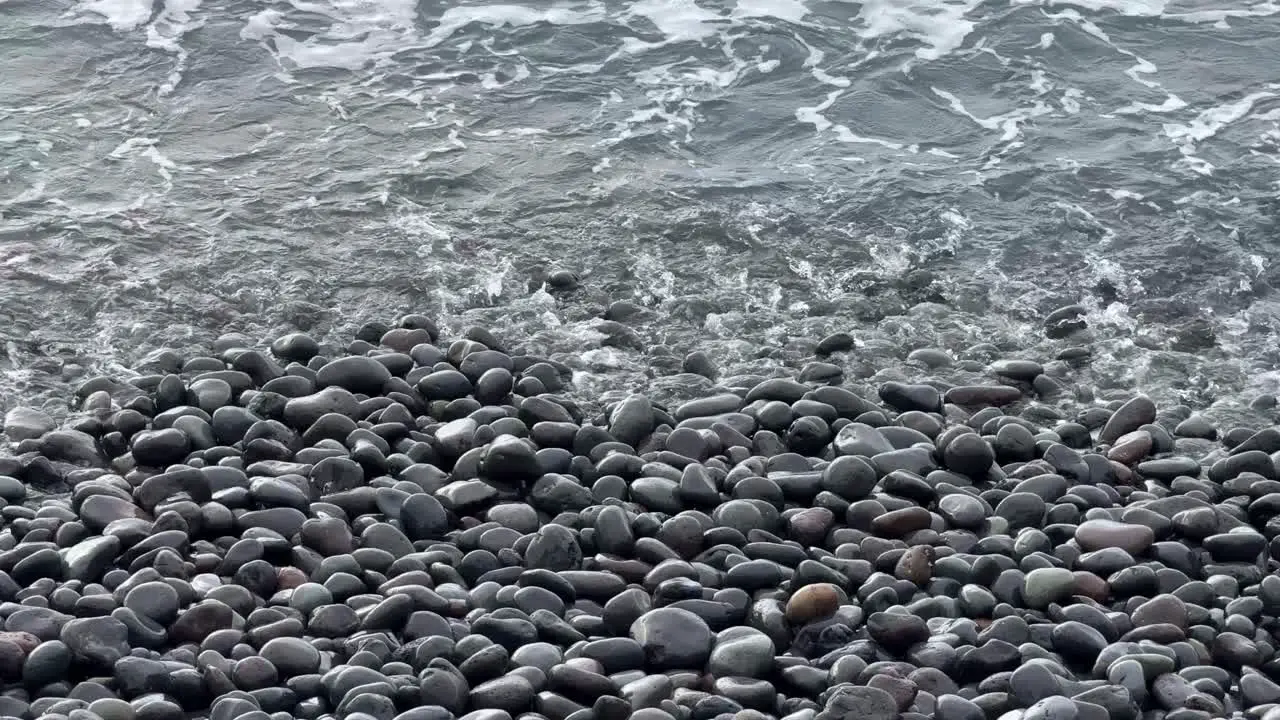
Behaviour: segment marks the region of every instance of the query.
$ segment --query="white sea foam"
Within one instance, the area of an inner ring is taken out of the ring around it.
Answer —
[[[833,75],[819,67],[825,58],[825,53],[807,42],[798,34],[793,34],[794,39],[806,48],[807,54],[802,67],[807,68],[815,79],[824,84],[847,89],[851,84],[851,80],[847,77]]]
[[[597,5],[573,6],[558,4],[542,7],[507,4],[448,7],[437,17],[427,17],[436,25],[425,37],[418,31],[418,0],[289,0],[298,11],[330,18],[332,23],[328,29],[302,41],[281,31],[295,28],[286,14],[273,9],[264,10],[250,17],[241,31],[241,38],[263,41],[270,39],[276,55],[298,68],[333,67],[347,69],[357,69],[402,51],[435,47],[450,41],[462,30],[472,25],[500,28],[526,27],[537,24],[570,25],[594,22],[604,18],[604,13]]]
[[[1140,114],[1145,112],[1154,113],[1168,113],[1185,108],[1188,104],[1176,95],[1169,94],[1162,103],[1158,104],[1135,102],[1117,109],[1113,113],[1121,115]]]
[[[640,0],[630,5],[626,17],[643,19],[654,26],[665,38],[660,42],[647,42],[630,36],[624,40],[621,51],[630,54],[636,54],[652,49],[683,42],[700,42],[721,32],[720,15],[699,5],[695,0]]]
[[[153,0],[84,0],[68,11],[68,16],[77,20],[87,22],[100,22],[108,25],[114,30],[123,32],[135,30],[150,21],[153,11]]]
[[[275,32],[275,24],[284,19],[284,15],[268,15],[261,13],[251,18],[242,31],[242,37],[256,35],[263,39],[271,38],[278,56],[301,68],[333,67],[347,69],[357,69],[372,61],[403,48],[418,37],[415,27],[417,0],[325,0],[321,1],[291,0],[292,6],[299,11],[321,15],[331,19],[332,23],[327,30],[304,40],[298,40],[286,34]]]
[[[1167,123],[1163,127],[1167,137],[1176,142],[1199,142],[1212,137],[1225,127],[1247,116],[1258,102],[1265,99],[1276,97],[1275,93],[1263,91],[1252,93],[1235,101],[1208,108],[1200,112],[1196,118],[1185,124]]]
[[[1012,0],[1013,4],[1052,6],[1069,6],[1082,8],[1093,12],[1110,11],[1128,16],[1143,17],[1154,17],[1163,15],[1168,5],[1168,0]]]
[[[916,145],[907,146],[902,143],[857,134],[853,132],[845,125],[837,124],[832,127],[839,142],[851,144],[868,144],[877,145],[894,150],[906,150],[913,153],[919,151]]]
[[[1184,124],[1174,123],[1165,123],[1163,127],[1164,133],[1178,148],[1182,156],[1182,162],[1194,171],[1203,175],[1211,175],[1216,168],[1213,164],[1197,155],[1199,144],[1214,137],[1220,131],[1226,127],[1248,117],[1258,102],[1275,97],[1275,93],[1260,91],[1248,95],[1238,100],[1205,109],[1189,122]]]
[[[832,127],[833,123],[822,114],[833,105],[835,101],[844,93],[840,89],[828,93],[826,99],[821,103],[815,106],[801,107],[794,112],[797,121],[814,125],[816,131],[820,133]]]
[[[915,50],[915,56],[923,60],[934,60],[947,55],[960,47],[976,25],[965,16],[979,4],[981,0],[942,0],[934,2],[916,2],[900,0],[865,0],[857,16],[865,28],[858,34],[866,39],[905,35],[921,42],[923,46]]]
[[[1106,33],[1094,23],[1083,16],[1075,9],[1068,8],[1056,13],[1046,13],[1046,17],[1053,19],[1065,20],[1076,24],[1080,29],[1104,42],[1117,52],[1133,59],[1135,64],[1124,71],[1126,75],[1138,83],[1151,88],[1162,89],[1161,84],[1157,81],[1149,79],[1142,76],[1158,73],[1158,69],[1154,64],[1131,51],[1116,45]]]
[[[936,87],[931,87],[932,92],[947,101],[949,106],[954,112],[967,118],[985,129],[1001,132],[1001,141],[1010,142],[1021,136],[1021,127],[1027,120],[1050,113],[1052,109],[1041,100],[1036,100],[1030,108],[1020,108],[1004,113],[984,118],[976,115],[969,111],[959,97],[950,92]]]
[[[1256,17],[1262,17],[1280,14],[1280,5],[1272,0],[1267,0],[1246,7],[1200,10],[1185,12],[1166,13],[1163,17],[1193,23],[1211,23],[1221,28],[1230,27],[1226,20],[1233,19]]]
[[[157,172],[165,181],[166,185],[172,185],[173,172],[180,169],[178,165],[156,148],[157,138],[135,137],[126,140],[118,145],[108,156],[114,160],[129,161],[140,158],[150,161],[155,167]]]
[[[735,8],[732,12],[732,18],[773,18],[787,22],[796,23],[801,23],[809,11],[801,0],[738,0]]]
[[[425,44],[431,48],[448,40],[459,30],[473,23],[479,23],[493,28],[512,27],[522,27],[543,23],[555,25],[574,25],[599,21],[605,16],[598,7],[576,8],[561,6],[534,8],[509,4],[470,7],[450,7],[439,17],[439,25],[425,38]]]
[[[193,21],[192,14],[201,6],[201,0],[164,0],[164,7],[147,29],[148,36],[147,45],[153,48],[176,53],[184,52],[178,42],[185,33],[202,25],[202,21]]]
[[[147,27],[147,46],[175,54],[174,65],[158,92],[163,96],[171,93],[181,81],[189,58],[189,53],[180,43],[185,34],[202,26],[205,21],[193,17],[193,13],[201,6],[201,0],[164,0],[164,6],[160,13]]]

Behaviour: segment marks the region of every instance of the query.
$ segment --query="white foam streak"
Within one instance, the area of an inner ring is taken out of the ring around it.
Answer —
[[[824,116],[823,112],[831,107],[838,98],[844,93],[840,90],[829,92],[825,101],[816,106],[796,108],[795,115],[798,122],[813,124],[816,131],[820,133],[832,127],[833,123]]]
[[[202,26],[204,20],[194,20],[192,14],[201,6],[201,0],[165,0],[164,8],[159,15],[147,28],[147,46],[175,54],[174,66],[158,91],[161,96],[170,94],[181,81],[189,58],[189,52],[179,44],[185,34]]]
[[[1256,92],[1248,95],[1234,102],[1206,109],[1190,122],[1184,125],[1168,123],[1164,125],[1165,133],[1171,140],[1196,143],[1212,137],[1225,127],[1245,117],[1250,113],[1257,102],[1264,99],[1276,97],[1276,93],[1266,92]]]
[[[812,124],[818,134],[831,130],[838,141],[848,144],[870,144],[877,145],[894,150],[905,150],[912,153],[918,152],[917,146],[913,145],[909,146],[896,142],[857,134],[844,124],[837,124],[828,119],[824,114],[843,93],[843,90],[836,90],[829,93],[824,101],[816,106],[796,108],[795,115],[798,122]]]
[[[85,15],[95,16],[116,31],[123,32],[135,30],[149,21],[153,11],[152,0],[84,0],[69,11],[69,16],[83,20]]]
[[[640,41],[634,38],[628,38],[624,43],[624,51],[635,52],[675,43],[700,41],[719,32],[716,22],[721,18],[718,14],[700,6],[693,0],[640,0],[631,6],[628,13],[630,17],[644,18],[657,28],[658,32],[665,36],[665,40],[657,44]]]
[[[808,13],[808,8],[799,0],[738,0],[737,4],[732,13],[733,18],[773,18],[787,22],[800,23]]]
[[[178,42],[186,32],[197,27],[203,23],[193,24],[191,14],[201,6],[201,0],[165,0],[163,10],[147,28],[148,37],[147,42],[148,47],[181,54],[182,50]]]
[[[1234,102],[1212,107],[1202,111],[1187,124],[1165,123],[1163,129],[1166,136],[1176,144],[1183,157],[1182,162],[1195,172],[1204,175],[1211,175],[1215,168],[1211,163],[1197,156],[1198,144],[1213,137],[1224,128],[1248,116],[1259,101],[1275,97],[1276,93],[1261,91],[1246,96]]]
[[[903,144],[882,139],[859,135],[853,132],[846,126],[842,124],[833,126],[837,137],[841,142],[852,144],[871,144],[878,145],[895,150],[900,150],[907,149],[912,152],[915,152],[914,146],[909,148]]]
[[[938,2],[905,2],[901,0],[867,0],[861,7],[858,17],[866,27],[859,35],[871,39],[889,36],[905,35],[919,40],[924,46],[915,50],[915,56],[923,60],[933,60],[943,57],[961,46],[976,25],[966,18],[967,13],[979,5],[979,0],[942,0]]]
[[[604,14],[596,7],[583,10],[556,6],[538,9],[516,5],[501,4],[475,7],[450,7],[439,17],[439,24],[425,39],[426,47],[434,47],[448,40],[459,30],[473,23],[483,24],[492,28],[525,27],[541,23],[556,25],[574,25],[603,20]]]
[[[297,10],[330,18],[333,22],[327,30],[301,41],[277,31],[291,27],[280,14],[267,10],[252,16],[241,31],[241,37],[263,41],[271,39],[277,56],[300,68],[330,67],[354,70],[406,47],[419,38],[416,29],[416,0],[327,0],[320,2],[292,0],[291,4]]]
[[[1093,12],[1112,11],[1126,16],[1139,17],[1157,17],[1163,15],[1168,5],[1167,0],[1013,0],[1015,4],[1028,4],[1048,6],[1058,6],[1063,5],[1082,8]]]
[[[109,157],[115,160],[126,161],[141,157],[146,159],[156,166],[157,173],[164,179],[167,186],[172,184],[172,172],[179,169],[178,165],[156,148],[157,138],[135,137],[124,141],[109,153]]]
[[[851,85],[851,80],[847,77],[831,75],[819,66],[825,58],[825,53],[821,50],[812,46],[798,34],[793,34],[793,38],[807,49],[807,55],[802,67],[808,68],[812,76],[821,83],[845,89]]]
[[[968,110],[960,99],[954,94],[936,87],[931,87],[932,92],[947,101],[953,111],[971,120],[981,127],[990,130],[997,130],[1002,132],[1001,141],[1008,142],[1014,140],[1021,134],[1021,124],[1030,118],[1044,115],[1050,112],[1049,106],[1038,100],[1031,108],[1015,110],[986,118],[979,117]]]
[[[1162,103],[1157,105],[1151,103],[1135,102],[1117,109],[1114,114],[1124,115],[1139,114],[1144,112],[1157,113],[1167,113],[1182,109],[1187,106],[1187,103],[1177,96],[1169,94]]]
[[[1182,13],[1169,13],[1164,17],[1191,23],[1213,23],[1222,26],[1227,19],[1255,17],[1262,17],[1280,14],[1280,4],[1269,0],[1244,8],[1230,9],[1201,10]]]

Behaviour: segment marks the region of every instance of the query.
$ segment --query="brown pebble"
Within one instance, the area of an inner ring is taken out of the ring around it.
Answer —
[[[931,512],[924,508],[913,506],[888,512],[873,519],[871,525],[872,532],[878,537],[893,538],[900,538],[912,532],[930,527],[932,520]]]
[[[1116,476],[1116,482],[1123,485],[1129,485],[1134,483],[1134,474],[1131,468],[1121,463],[1114,461],[1109,462]]]
[[[1083,571],[1075,571],[1073,574],[1076,581],[1076,590],[1078,594],[1089,598],[1097,602],[1106,602],[1110,595],[1110,589],[1107,581],[1093,573]]]
[[[918,691],[916,684],[904,678],[882,672],[874,675],[866,682],[867,686],[885,691],[893,698],[898,707],[899,712],[906,712],[914,701]]]
[[[932,546],[918,545],[910,548],[903,554],[896,565],[894,573],[895,577],[909,581],[922,588],[928,583],[932,576],[932,567],[936,554]]]
[[[1148,455],[1153,447],[1153,439],[1148,431],[1138,430],[1126,434],[1120,437],[1108,452],[1106,457],[1111,461],[1120,463],[1124,465],[1132,465]]]
[[[41,642],[39,638],[31,633],[23,631],[0,631],[0,641],[7,641],[12,643],[18,647],[22,652],[24,656],[34,650]]]
[[[834,515],[831,510],[823,507],[807,508],[790,516],[788,524],[791,538],[806,546],[821,546],[829,529],[834,521]]]
[[[786,606],[786,618],[794,625],[802,625],[831,616],[841,606],[843,593],[837,586],[827,583],[818,583],[805,586],[793,593]]]
[[[309,578],[303,571],[295,567],[288,566],[282,567],[277,570],[278,589],[292,589],[308,582]]]

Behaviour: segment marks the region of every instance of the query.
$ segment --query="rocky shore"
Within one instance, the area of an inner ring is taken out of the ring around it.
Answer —
[[[932,380],[847,386],[839,359],[855,345],[844,333],[817,342],[815,358],[792,377],[718,377],[708,358],[691,354],[683,369],[716,380],[706,396],[668,407],[637,391],[581,403],[564,365],[526,355],[480,327],[445,342],[432,319],[413,314],[388,325],[370,323],[343,349],[295,332],[261,347],[232,334],[201,357],[154,352],[129,379],[97,377],[81,385],[66,425],[31,407],[7,410],[8,455],[0,458],[0,718],[75,720],[275,720],[331,718],[342,720],[766,720],[1205,720],[1222,717],[1280,720],[1280,576],[1280,429],[1216,426],[1184,407],[1159,408],[1145,395],[1057,414],[1032,401],[1061,390],[1039,362],[1007,357],[985,365],[986,383],[952,387]],[[1048,318],[1045,333],[1064,338],[1080,327],[1079,313],[1068,307]],[[917,349],[917,366],[929,366],[942,352]]]

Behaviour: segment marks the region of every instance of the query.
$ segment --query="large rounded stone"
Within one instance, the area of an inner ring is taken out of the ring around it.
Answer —
[[[714,677],[746,677],[759,678],[766,677],[772,670],[774,663],[775,647],[773,641],[766,635],[758,630],[748,627],[733,627],[720,632],[716,638],[715,647],[710,656],[708,668]]]
[[[1050,603],[1061,601],[1072,594],[1076,586],[1076,578],[1072,572],[1064,568],[1038,568],[1027,574],[1024,580],[1023,591],[1023,598],[1028,607],[1036,609],[1046,608]]]
[[[190,439],[178,429],[166,429],[140,432],[131,439],[130,448],[135,461],[140,465],[152,467],[162,467],[180,462],[185,459],[191,448]]]
[[[100,670],[110,670],[116,662],[130,653],[128,626],[114,617],[96,617],[71,620],[64,625],[59,636],[62,641],[79,661]]]
[[[379,393],[388,380],[393,376],[385,365],[370,357],[353,356],[333,360],[321,367],[316,376],[316,383],[319,388],[340,387],[352,392],[370,395]]]
[[[829,583],[815,583],[801,588],[793,593],[786,606],[786,616],[788,621],[797,626],[828,617],[835,613],[843,601],[843,592],[836,586]]]
[[[1130,524],[1107,520],[1096,519],[1083,522],[1076,529],[1075,540],[1085,552],[1089,552],[1111,547],[1117,547],[1136,557],[1146,551],[1155,541],[1154,530],[1144,525]]]
[[[317,672],[321,663],[321,655],[315,647],[302,639],[289,637],[281,637],[270,640],[261,647],[260,655],[274,666],[282,677],[293,677]]]
[[[639,643],[645,654],[646,664],[650,670],[701,669],[709,657],[715,637],[704,620],[691,612],[680,608],[665,607],[652,610],[635,620],[630,629],[630,636]]]

